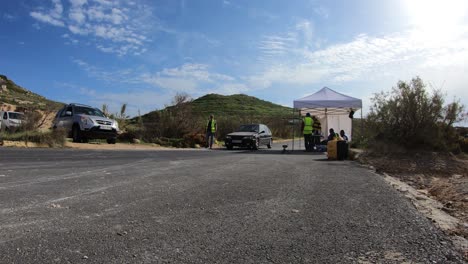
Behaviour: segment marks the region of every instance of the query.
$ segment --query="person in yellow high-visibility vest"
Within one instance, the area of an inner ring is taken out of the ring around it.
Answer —
[[[213,116],[211,113],[210,118],[207,123],[206,129],[206,133],[207,147],[208,148],[212,149],[212,146],[215,139],[215,135],[217,130],[217,126],[216,121],[214,118],[214,114]]]
[[[304,140],[305,143],[304,143],[306,151],[312,151],[313,147],[312,140],[312,136],[313,124],[314,122],[310,114],[311,113],[307,113],[303,120],[301,128],[302,132],[303,130]]]

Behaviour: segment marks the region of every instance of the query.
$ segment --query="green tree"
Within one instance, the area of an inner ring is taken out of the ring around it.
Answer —
[[[454,140],[453,135],[453,124],[459,120],[464,107],[457,101],[456,101],[444,107],[444,96],[440,91],[435,90],[431,93],[427,92],[425,83],[418,76],[409,82],[400,81],[390,92],[383,92],[376,94],[372,100],[373,104],[367,119],[367,124],[369,128],[377,141],[381,141],[409,148],[428,148],[438,150],[446,150],[450,148]]]

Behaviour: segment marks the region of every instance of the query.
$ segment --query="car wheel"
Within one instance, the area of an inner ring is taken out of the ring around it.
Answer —
[[[110,144],[116,144],[116,138],[109,138],[108,140],[107,138],[107,143]]]
[[[233,148],[233,146],[231,145],[226,145],[227,150],[232,150]]]
[[[272,145],[272,139],[270,139],[268,144],[267,145],[268,149],[271,149]]]
[[[73,125],[72,132],[72,136],[73,142],[77,143],[81,143],[80,130],[78,126],[76,124],[74,127]]]
[[[82,143],[88,143],[89,141],[89,139],[85,137],[84,136],[81,140]]]

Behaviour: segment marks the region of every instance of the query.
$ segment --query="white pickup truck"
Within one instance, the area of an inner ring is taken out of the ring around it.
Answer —
[[[1,111],[0,114],[0,130],[3,131],[8,131],[16,128],[20,126],[24,117],[24,113],[20,112],[6,111]]]

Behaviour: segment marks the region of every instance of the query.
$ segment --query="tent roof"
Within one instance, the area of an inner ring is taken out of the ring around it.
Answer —
[[[337,92],[327,87],[325,87],[313,94],[300,99],[294,100],[294,108],[299,109],[303,112],[309,112],[312,114],[315,112],[320,112],[322,113],[326,110],[330,114],[335,114],[346,113],[351,107],[355,110],[362,108],[362,100],[345,95]]]

